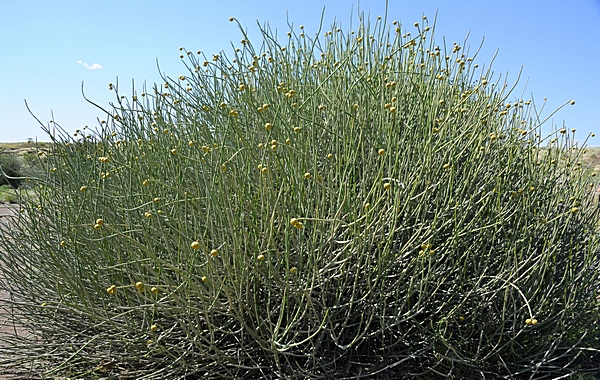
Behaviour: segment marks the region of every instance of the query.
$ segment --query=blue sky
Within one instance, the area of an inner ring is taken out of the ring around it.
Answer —
[[[316,33],[323,8],[325,6],[325,27],[336,19],[346,31],[352,15],[356,21],[357,1],[305,0],[222,0],[216,1],[168,0],[108,0],[86,1],[64,0],[0,0],[0,70],[3,86],[0,96],[0,142],[25,141],[29,138],[45,141],[49,140],[25,106],[25,99],[35,115],[46,124],[52,118],[70,132],[96,123],[102,113],[84,100],[81,91],[82,82],[87,97],[106,108],[115,95],[108,90],[108,83],[119,81],[121,90],[135,81],[136,87],[160,81],[157,60],[163,73],[171,77],[187,73],[179,58],[180,45],[192,51],[201,50],[208,54],[231,51],[231,41],[238,45],[241,37],[238,27],[228,19],[235,16],[248,30],[251,38],[257,35],[256,22],[267,22],[283,36],[288,29],[287,19],[296,26],[303,24],[308,35]],[[411,30],[412,24],[424,14],[432,21],[437,13],[436,40],[440,45],[444,36],[447,43],[462,42],[468,33],[472,52],[485,37],[483,48],[476,61],[487,64],[498,50],[493,66],[495,72],[515,81],[522,66],[521,79],[513,95],[541,102],[548,97],[544,115],[572,98],[577,104],[563,109],[552,118],[556,125],[577,129],[577,138],[584,139],[590,132],[600,132],[600,0],[528,0],[473,0],[449,1],[389,0],[388,19],[401,21],[404,28]],[[359,8],[374,17],[385,14],[385,0],[362,0]],[[600,137],[590,140],[590,145],[600,146]]]

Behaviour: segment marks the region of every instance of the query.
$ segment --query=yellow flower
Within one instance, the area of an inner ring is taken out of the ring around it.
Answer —
[[[146,218],[151,218],[152,216],[153,215],[149,212],[145,212],[144,215]]]
[[[573,207],[571,210],[572,213],[577,213],[579,211],[578,207]]]
[[[219,254],[219,253],[217,249],[213,249],[213,251],[212,249],[210,253],[213,257],[217,257]]]
[[[389,108],[389,112],[393,114],[394,112],[395,114],[397,110],[396,107],[392,106],[390,107]]]
[[[266,123],[265,126],[265,127],[269,132],[272,128],[274,126],[270,123]]]
[[[202,282],[207,282],[207,280],[208,280],[206,276],[203,276],[201,279]]]
[[[389,190],[391,187],[391,183],[387,182],[383,184],[383,186],[385,190]]]
[[[106,289],[108,294],[114,295],[115,293],[116,295],[116,286],[114,285],[112,285]]]
[[[525,325],[531,325],[532,323],[532,319],[528,319],[530,318],[526,319],[525,323],[527,324]]]
[[[170,150],[171,154],[173,155],[177,155],[177,150],[174,148]]]
[[[265,256],[261,254],[257,256],[257,260],[259,261],[263,261],[265,258]]]
[[[447,163],[443,165],[443,169],[449,169],[451,165]]]
[[[150,326],[150,330],[154,332],[154,330],[155,332],[158,328],[156,324],[154,324]]]
[[[103,227],[99,224],[95,224],[94,227],[95,230],[99,230]]]
[[[299,229],[303,228],[303,223],[301,222],[296,218],[292,218],[290,221],[290,224],[296,228]]]
[[[304,178],[306,179],[310,179],[311,178],[311,174],[307,172],[304,174]]]
[[[149,180],[145,180],[141,183],[145,186],[148,186],[149,184]]]
[[[100,162],[105,163],[109,161],[109,157],[99,157],[98,159]]]
[[[299,133],[300,132],[300,128],[298,127],[294,127],[294,129],[293,129],[295,133]]]
[[[292,267],[291,269],[290,267],[290,273],[293,275],[295,275],[297,272],[298,271],[296,267]]]
[[[162,200],[158,197],[155,197],[153,200],[154,203],[157,203],[161,201]]]
[[[95,223],[101,226],[102,226],[104,222],[103,219],[99,218],[100,219],[97,219]]]
[[[80,189],[81,192],[85,192],[87,190],[87,186],[81,186]]]
[[[195,241],[191,243],[191,248],[195,250],[201,249],[200,248],[200,243],[197,241]]]
[[[537,325],[538,323],[537,319],[531,319],[531,325]]]
[[[136,283],[135,286],[138,292],[142,293],[143,291],[144,293],[144,286],[143,282],[140,281]]]
[[[152,293],[157,294],[159,291],[160,290],[156,287],[152,287],[150,290]]]
[[[385,154],[385,150],[383,149],[379,149],[378,152],[379,155],[383,155]]]

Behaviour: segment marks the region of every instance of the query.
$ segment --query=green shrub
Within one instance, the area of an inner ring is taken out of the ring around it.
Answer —
[[[303,30],[292,30],[282,46],[270,29],[264,27],[262,44],[255,46],[246,37],[230,59],[224,54],[206,56],[181,49],[182,61],[190,72],[155,85],[153,90],[121,98],[118,84],[111,85],[119,100],[95,132],[72,138],[57,130],[44,174],[35,184],[36,193],[3,241],[5,252],[0,261],[8,280],[3,283],[17,301],[5,307],[4,314],[33,333],[36,339],[13,338],[6,366],[26,363],[44,376],[62,375],[120,378],[384,378],[452,376],[459,378],[508,376],[534,378],[564,375],[587,369],[586,349],[593,348],[598,311],[595,299],[598,277],[598,210],[572,134],[558,131],[543,139],[533,101],[512,100],[504,82],[493,83],[489,66],[478,66],[464,46],[437,46],[425,18],[415,29],[414,35],[400,33],[401,24],[361,19],[357,30],[344,34],[335,25],[323,36],[308,37]]]
[[[9,185],[16,189],[19,186],[22,180],[20,178],[24,176],[25,170],[25,166],[19,156],[11,153],[0,152],[0,186],[5,185]]]
[[[3,203],[15,203],[18,201],[18,197],[16,192],[15,190],[12,186],[8,185],[1,185],[0,188],[0,202]]]

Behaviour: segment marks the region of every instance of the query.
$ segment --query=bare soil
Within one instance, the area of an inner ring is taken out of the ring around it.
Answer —
[[[17,207],[14,205],[4,204],[0,204],[0,229],[10,228],[10,221],[12,217],[17,211]],[[0,319],[0,345],[3,345],[2,338],[4,337],[13,336],[16,334],[25,334],[23,330],[9,321]],[[2,373],[3,370],[0,369],[0,380],[13,380],[30,378],[26,370],[21,370],[11,371],[11,373]],[[10,295],[6,289],[0,288],[0,308],[6,304],[6,300],[10,299]],[[0,284],[5,279],[2,272],[2,267],[0,267]]]

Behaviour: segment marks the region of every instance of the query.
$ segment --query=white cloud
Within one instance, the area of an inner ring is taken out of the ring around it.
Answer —
[[[102,65],[95,63],[91,64],[93,65],[88,65],[88,64],[80,60],[76,62],[81,65],[90,70],[102,69],[103,67]]]

